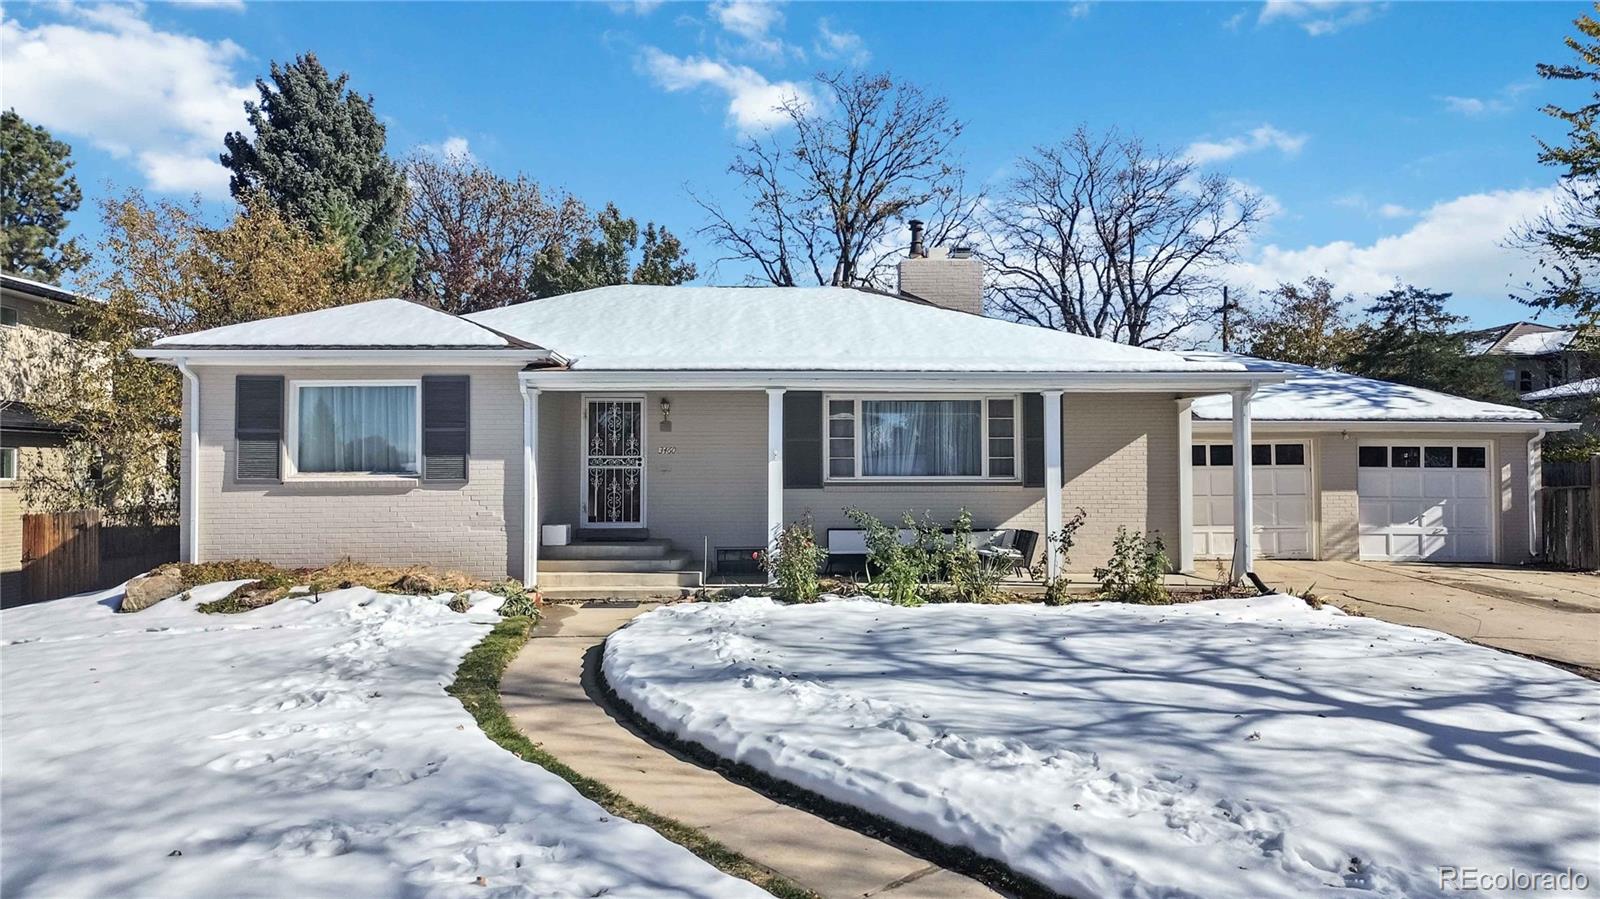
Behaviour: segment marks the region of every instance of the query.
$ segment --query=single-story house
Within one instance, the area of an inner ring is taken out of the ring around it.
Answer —
[[[387,563],[427,563],[492,576],[511,574],[551,592],[692,585],[722,560],[747,559],[782,525],[810,515],[819,531],[847,526],[847,506],[893,521],[909,510],[949,520],[965,507],[979,526],[1054,532],[1074,506],[1088,511],[1071,564],[1085,569],[1106,559],[1118,526],[1164,534],[1179,569],[1194,565],[1192,478],[1196,433],[1234,446],[1230,555],[1240,577],[1255,553],[1251,397],[1302,374],[1280,366],[1149,350],[982,317],[978,260],[917,255],[901,261],[901,294],[841,288],[608,287],[457,317],[400,300],[383,300],[165,338],[139,354],[175,364],[185,376],[182,548],[187,559],[250,557],[286,564],[317,564],[349,556]],[[1462,422],[1462,440],[1495,446],[1484,467],[1509,466],[1496,532],[1526,528],[1528,456],[1505,460],[1500,423]],[[1481,551],[1507,562],[1528,558],[1528,541],[1506,538]],[[1356,554],[1355,540],[1323,534],[1322,555]],[[1191,416],[1220,402],[1231,411],[1220,419]],[[1537,453],[1522,420],[1522,450]]]

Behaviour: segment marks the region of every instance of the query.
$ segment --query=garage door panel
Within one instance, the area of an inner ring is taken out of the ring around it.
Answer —
[[[1362,558],[1392,560],[1487,561],[1493,557],[1489,469],[1445,467],[1463,457],[1459,451],[1442,457],[1446,465],[1416,469],[1389,468],[1393,461],[1419,459],[1415,444],[1385,444],[1386,453],[1362,454],[1362,462],[1372,457],[1384,465],[1361,465],[1357,476],[1359,547]],[[1440,459],[1441,455],[1423,453],[1421,459]]]
[[[1256,552],[1265,558],[1309,558],[1311,554],[1310,468],[1303,461],[1309,457],[1306,445],[1301,444],[1299,465],[1252,465],[1253,517]],[[1197,556],[1227,558],[1233,553],[1233,470],[1231,466],[1196,465],[1193,469],[1194,502],[1193,507],[1194,546]]]

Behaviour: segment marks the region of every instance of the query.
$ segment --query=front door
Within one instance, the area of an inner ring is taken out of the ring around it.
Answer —
[[[582,497],[584,526],[594,528],[641,528],[645,525],[644,428],[643,399],[635,397],[586,397],[584,401],[584,463]]]

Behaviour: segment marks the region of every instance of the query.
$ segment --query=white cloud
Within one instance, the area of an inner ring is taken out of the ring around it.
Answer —
[[[1291,156],[1297,154],[1308,140],[1307,136],[1288,133],[1269,124],[1264,124],[1241,135],[1236,135],[1220,141],[1198,141],[1187,147],[1186,154],[1196,164],[1203,165],[1233,158],[1242,154],[1272,149]]]
[[[1385,218],[1408,218],[1416,215],[1416,211],[1400,204],[1392,203],[1385,203],[1380,205],[1377,211],[1379,215]]]
[[[475,157],[470,148],[469,140],[465,137],[457,135],[450,135],[438,144],[430,144],[426,143],[418,145],[417,150],[424,154],[447,160],[454,160],[473,161]]]
[[[813,48],[820,57],[830,60],[842,60],[853,66],[860,67],[870,61],[871,56],[859,34],[845,30],[835,30],[829,18],[823,18],[818,21],[818,36]]]
[[[746,53],[780,59],[793,49],[800,56],[805,55],[770,32],[782,25],[784,18],[778,3],[767,0],[716,0],[709,7],[710,14],[723,29],[741,39],[739,50]]]
[[[607,4],[611,10],[618,14],[630,14],[640,16],[648,16],[663,4],[664,0],[613,0]]]
[[[1362,246],[1346,240],[1294,249],[1268,245],[1254,255],[1254,260],[1238,264],[1230,275],[1238,281],[1264,288],[1314,275],[1327,277],[1342,290],[1371,295],[1389,289],[1396,280],[1466,295],[1483,296],[1501,295],[1530,276],[1534,262],[1524,252],[1504,246],[1507,235],[1518,225],[1536,216],[1556,199],[1555,188],[1496,191],[1467,195],[1430,206],[1409,229]]]
[[[246,8],[245,0],[174,0],[175,4],[182,7],[199,8],[214,8],[237,12],[242,11]]]
[[[1534,87],[1531,82],[1512,82],[1488,97],[1456,96],[1445,96],[1441,98],[1447,110],[1469,117],[1481,117],[1506,113],[1514,108],[1516,99]]]
[[[67,9],[66,19],[29,28],[10,18],[0,22],[0,51],[12,76],[6,79],[5,103],[29,120],[67,139],[80,139],[129,162],[142,173],[151,189],[226,197],[227,173],[217,160],[225,133],[245,126],[243,103],[254,96],[253,88],[236,77],[232,66],[246,54],[230,40],[209,41],[193,36],[157,30],[143,19],[141,6],[104,6]]]
[[[1266,0],[1257,19],[1258,25],[1268,25],[1278,22],[1293,22],[1312,37],[1329,35],[1348,27],[1368,22],[1386,7],[1386,3],[1363,0]]]
[[[792,98],[809,107],[815,100],[805,86],[792,81],[772,82],[750,67],[732,64],[702,56],[677,57],[653,47],[646,47],[640,59],[643,69],[665,90],[672,92],[708,87],[722,92],[728,99],[727,120],[745,134],[786,122],[788,116],[778,108]]]

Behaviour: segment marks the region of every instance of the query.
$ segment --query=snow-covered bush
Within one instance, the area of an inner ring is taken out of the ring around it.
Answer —
[[[779,530],[775,537],[774,550],[761,555],[763,567],[775,577],[781,597],[794,602],[814,602],[820,593],[818,573],[824,554],[816,541],[811,517],[807,516]]]
[[[1094,576],[1100,583],[1100,598],[1113,601],[1149,604],[1161,604],[1171,601],[1163,579],[1170,565],[1159,534],[1146,534],[1119,526],[1113,545],[1112,557],[1105,566],[1095,569]]]

